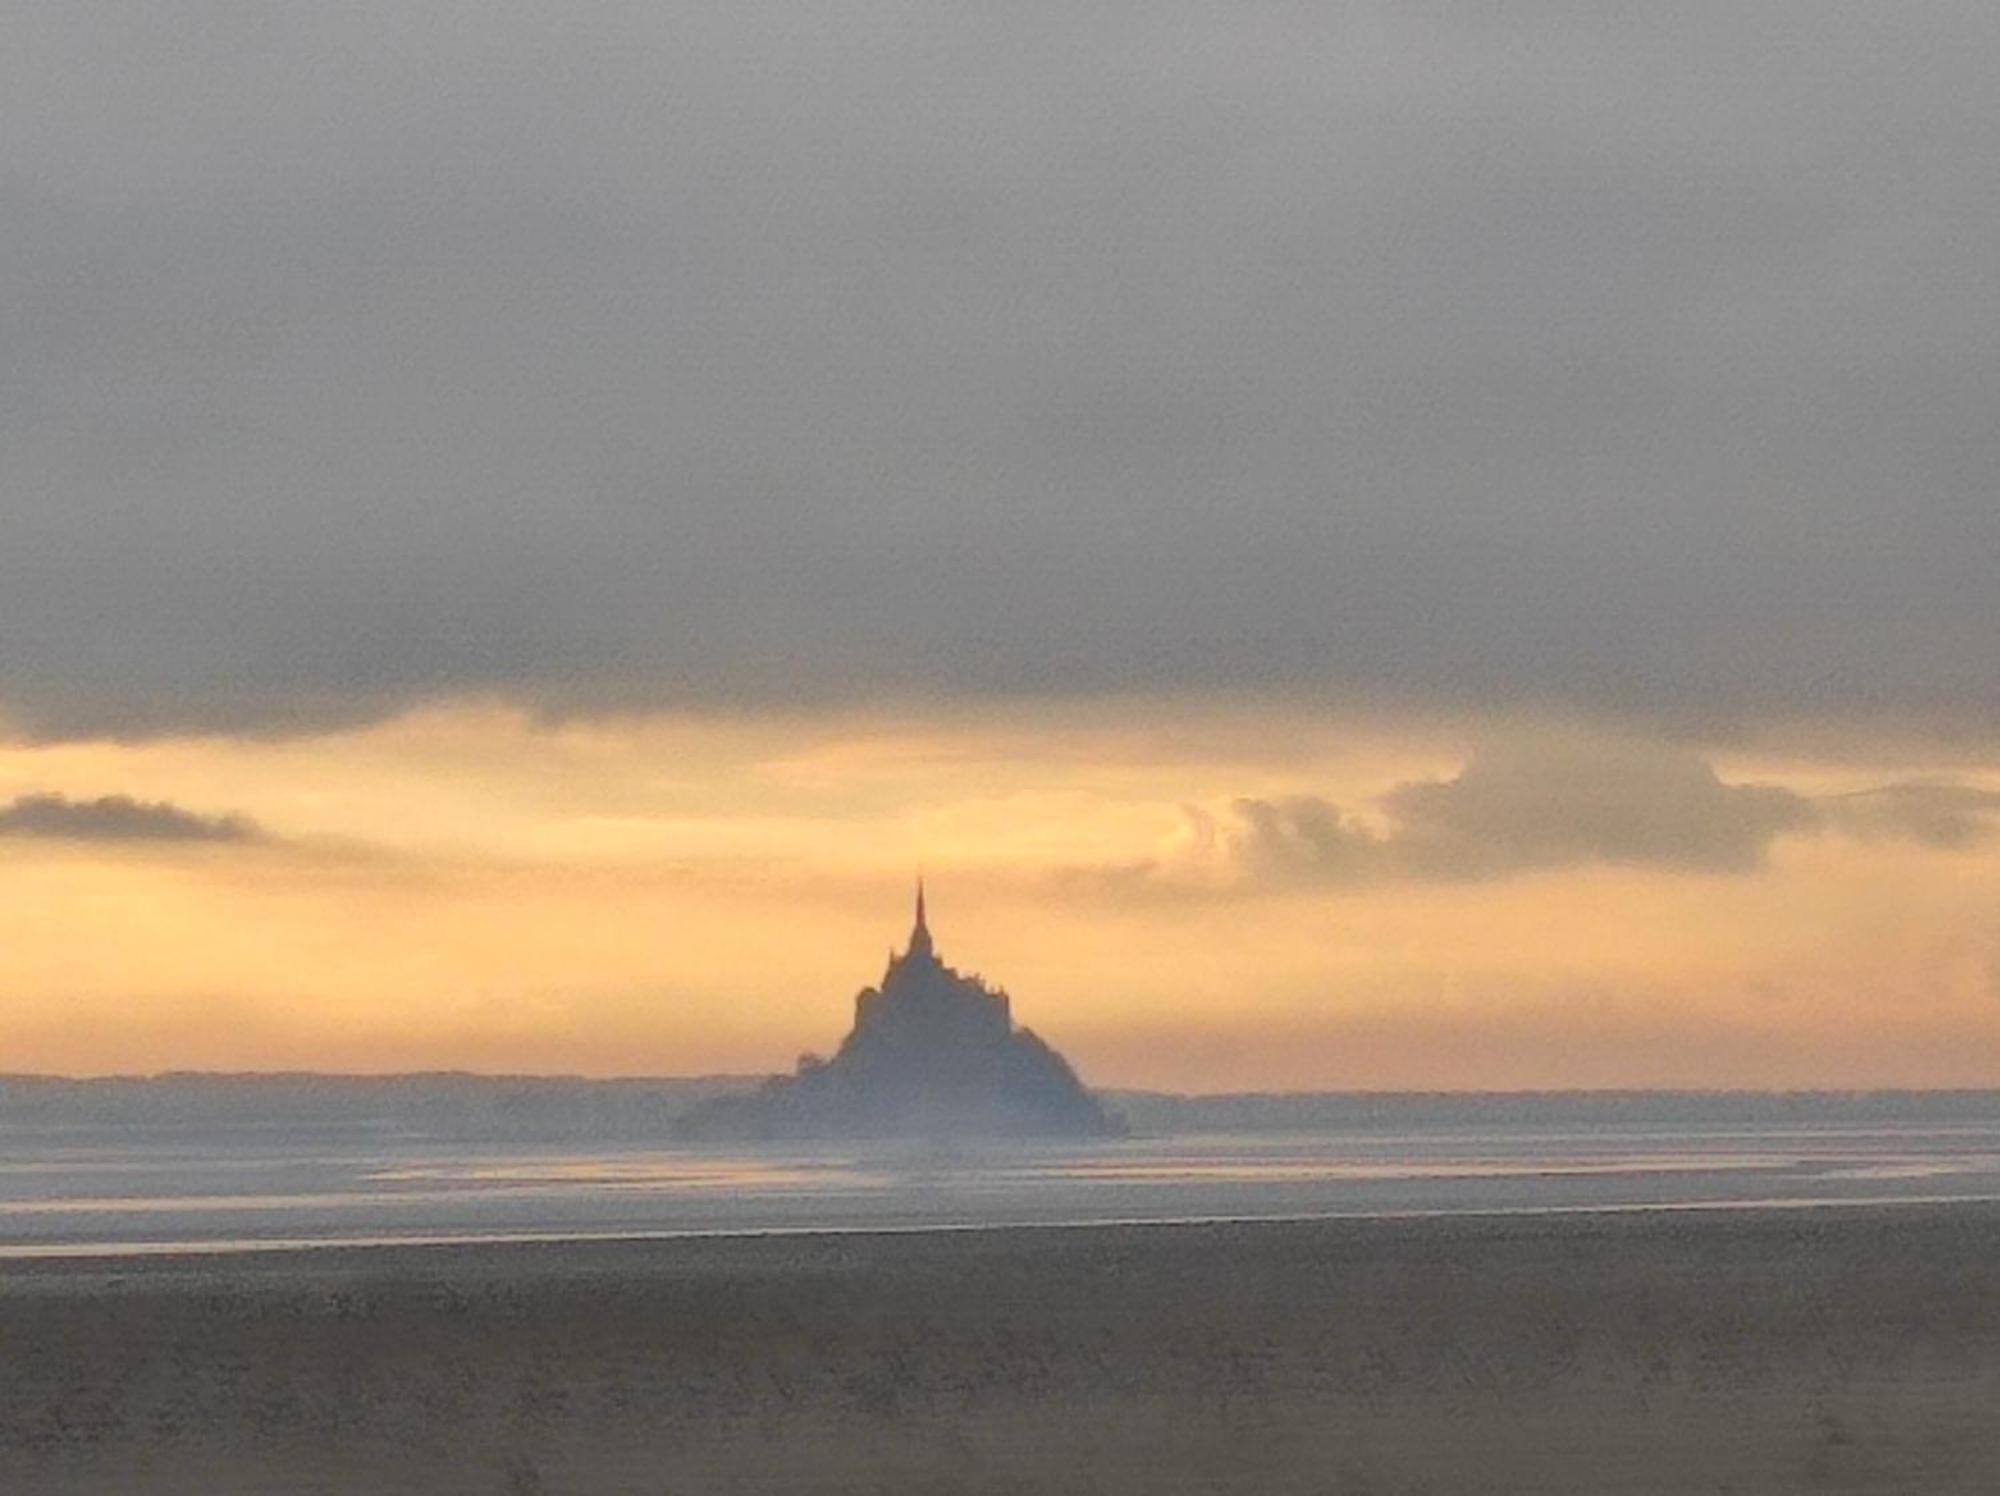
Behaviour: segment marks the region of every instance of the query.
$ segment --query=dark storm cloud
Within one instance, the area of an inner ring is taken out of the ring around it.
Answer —
[[[1181,857],[1119,870],[1114,880],[1127,885],[1221,885],[1247,889],[1356,884],[1396,880],[1452,882],[1491,880],[1540,870],[1601,864],[1713,873],[1753,872],[1782,837],[1829,834],[1955,850],[1980,843],[2000,828],[2000,792],[1952,783],[1901,783],[1830,797],[1812,797],[1780,785],[1725,783],[1707,762],[1685,749],[1640,741],[1546,734],[1499,741],[1474,754],[1454,777],[1401,784],[1360,817],[1317,795],[1236,800],[1225,817],[1191,809],[1192,842]]]
[[[280,730],[365,716],[432,694],[496,689],[561,708],[828,696],[1262,686],[1682,714],[1890,709],[2000,717],[1991,585],[2000,554],[1996,243],[2000,13],[1980,4],[1474,5],[677,4],[261,7],[76,1],[12,15],[0,91],[0,711],[32,731]]]
[[[163,802],[144,802],[118,795],[76,801],[56,793],[23,795],[0,807],[0,837],[29,837],[88,842],[242,842],[262,840],[263,834],[256,824],[241,816],[206,816]]]

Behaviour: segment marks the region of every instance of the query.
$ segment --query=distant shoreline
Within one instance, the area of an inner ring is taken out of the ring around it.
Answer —
[[[382,1074],[178,1071],[151,1075],[84,1077],[0,1073],[0,1128],[88,1127],[183,1129],[256,1127],[305,1132],[350,1128],[389,1128],[460,1140],[488,1138],[514,1142],[665,1140],[689,1113],[720,1098],[749,1094],[769,1078],[757,1075],[597,1078],[439,1071]],[[1098,1088],[1093,1095],[1138,1135],[1375,1131],[1408,1126],[1724,1125],[2000,1122],[2000,1088],[1922,1090],[1893,1088],[1780,1090],[1638,1088],[1480,1091],[1402,1090],[1178,1093],[1121,1088]]]
[[[529,1072],[438,1069],[371,1071],[166,1069],[161,1071],[88,1073],[0,1070],[0,1095],[6,1087],[127,1089],[207,1087],[230,1089],[288,1086],[370,1089],[427,1086],[450,1088],[536,1088],[745,1090],[782,1076],[783,1072],[710,1072],[690,1074],[626,1074],[599,1076],[568,1072]],[[1423,1098],[1531,1099],[1538,1098],[1986,1098],[2000,1101],[2000,1082],[1990,1086],[1922,1087],[1896,1086],[1707,1087],[1689,1086],[1514,1087],[1510,1088],[1348,1087],[1182,1091],[1130,1086],[1092,1087],[1095,1094],[1117,1098],[1154,1098],[1186,1101]]]

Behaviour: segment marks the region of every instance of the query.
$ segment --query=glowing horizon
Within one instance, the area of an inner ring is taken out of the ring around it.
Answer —
[[[1722,752],[1601,726],[1331,718],[1282,703],[1154,701],[986,712],[646,718],[546,723],[500,704],[437,705],[372,726],[313,736],[17,743],[0,749],[0,805],[40,794],[85,807],[111,795],[166,805],[223,835],[85,825],[0,837],[0,987],[10,995],[0,1070],[99,1073],[178,1069],[467,1070],[605,1075],[776,1071],[838,1037],[851,997],[906,932],[910,878],[924,870],[941,952],[1009,988],[1020,1019],[1058,1044],[1093,1084],[1176,1089],[1967,1086],[2000,1083],[2000,951],[1987,915],[2000,891],[2000,849],[1988,834],[1995,775],[1974,750],[1889,741],[1826,756],[1807,732]]]

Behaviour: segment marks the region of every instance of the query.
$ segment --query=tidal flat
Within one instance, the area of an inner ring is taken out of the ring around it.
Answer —
[[[1122,1493],[1981,1492],[2000,1489],[2000,1206],[1949,1204],[787,1235],[12,1261],[0,1265],[0,1490],[14,1496],[184,1493]]]

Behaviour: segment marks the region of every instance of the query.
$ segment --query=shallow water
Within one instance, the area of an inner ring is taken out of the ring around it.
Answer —
[[[101,1129],[0,1129],[0,1257],[346,1243],[817,1230],[977,1228],[996,1225],[1649,1208],[1698,1208],[2000,1198],[2000,1123],[1416,1130],[1398,1133],[1146,1138],[1098,1144],[697,1149],[482,1146],[385,1135],[308,1142],[256,1132],[152,1135],[139,1144]]]

